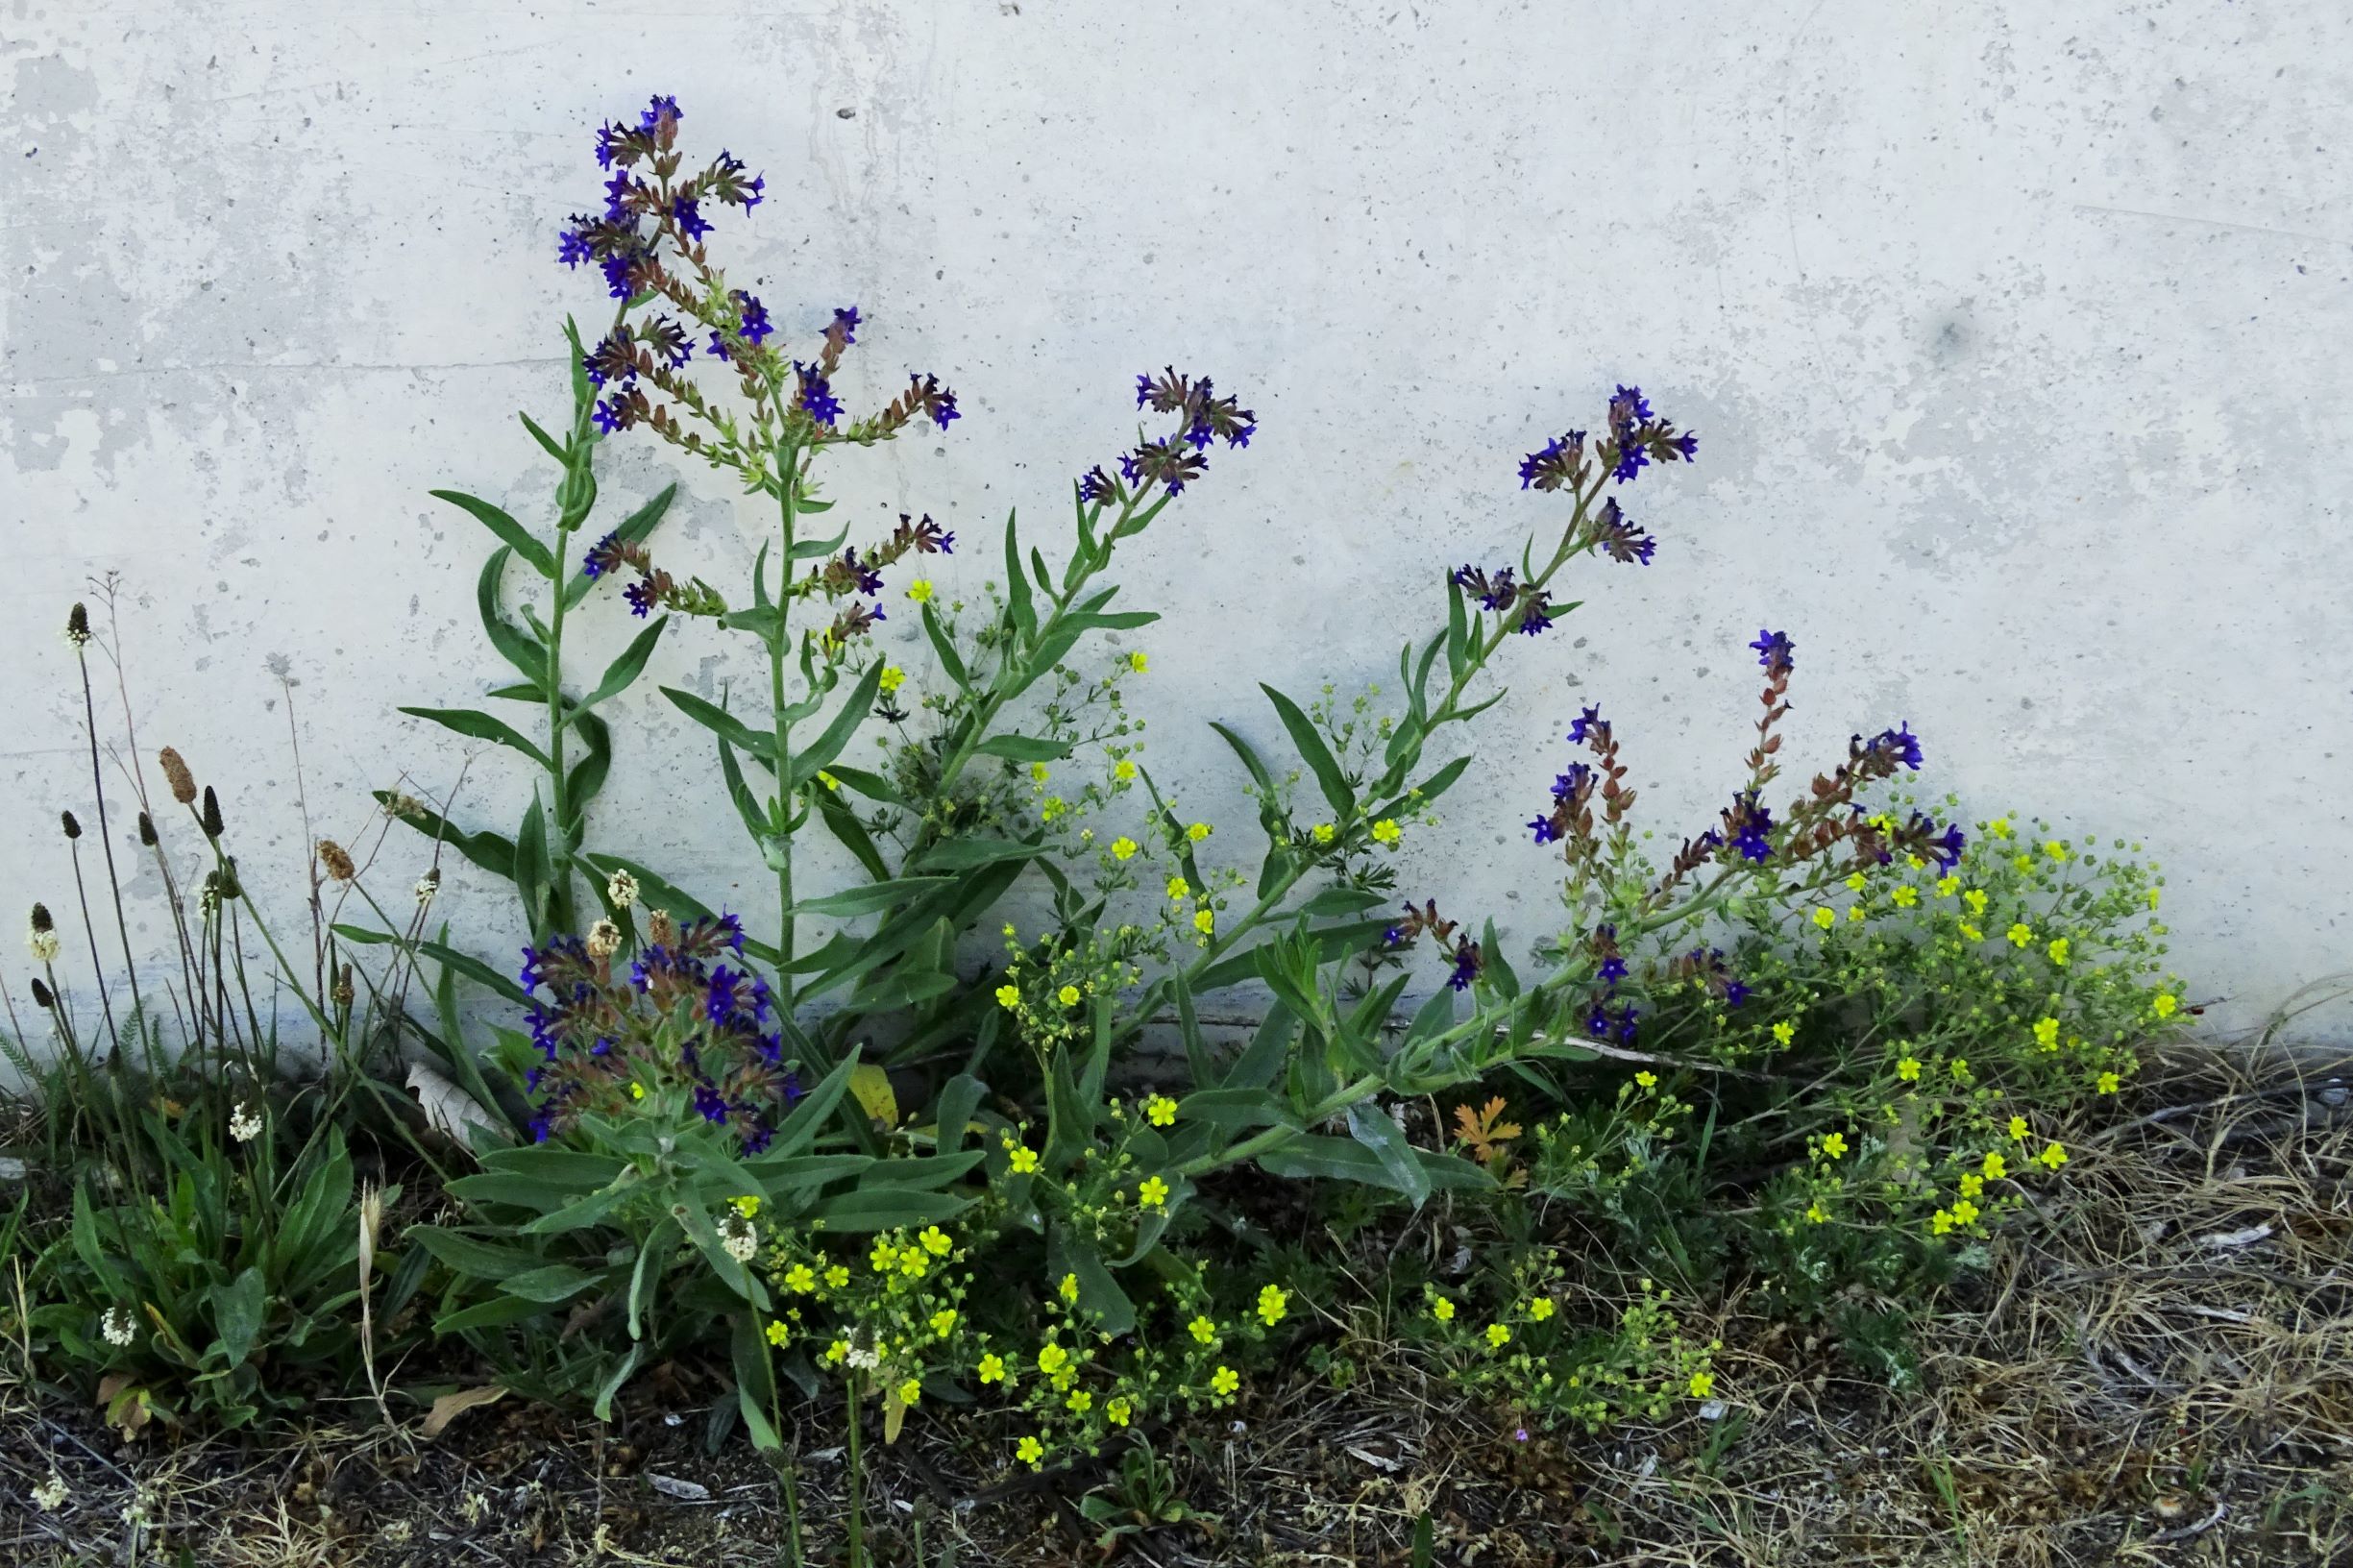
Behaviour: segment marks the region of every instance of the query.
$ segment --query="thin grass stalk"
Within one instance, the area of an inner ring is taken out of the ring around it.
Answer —
[[[105,855],[135,1013],[144,1014],[123,905],[119,876],[112,851],[110,822],[95,728],[94,694],[88,669],[86,641],[76,643],[77,662],[81,675],[86,708],[86,727],[102,847]],[[110,1004],[106,1004],[110,1034],[113,1030]],[[101,996],[105,1004],[105,987],[101,981]],[[118,1036],[115,1042],[119,1054],[120,1046]]]

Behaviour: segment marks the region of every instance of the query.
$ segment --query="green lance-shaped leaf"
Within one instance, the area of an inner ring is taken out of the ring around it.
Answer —
[[[491,552],[477,579],[478,615],[486,635],[498,652],[527,677],[526,683],[535,699],[544,700],[544,681],[549,661],[540,639],[511,624],[500,608],[503,569],[511,553],[506,548]]]
[[[423,835],[450,845],[468,860],[504,880],[512,880],[514,846],[511,841],[492,831],[467,832],[422,805],[404,808],[396,815]],[[391,791],[375,791],[372,797],[389,810],[395,797]]]
[[[504,545],[525,560],[544,578],[551,577],[554,570],[552,558],[546,547],[513,517],[502,509],[468,494],[453,490],[436,489],[429,492],[433,497],[461,508],[477,519]]]
[[[680,710],[728,744],[772,769],[773,763],[773,737],[754,730],[722,707],[692,693],[665,685],[659,689]]]
[[[878,692],[883,664],[878,660],[867,670],[823,731],[792,758],[787,788],[797,791],[840,755],[861,723],[870,715]]]
[[[573,711],[574,718],[617,696],[634,682],[647,664],[670,618],[666,616],[650,623],[607,668],[598,685]]]
[[[1338,763],[1310,719],[1289,697],[1263,682],[1261,690],[1267,696],[1304,761],[1308,764],[1336,819],[1345,821],[1354,808],[1354,795]]]
[[[552,766],[544,751],[511,726],[490,715],[473,709],[443,709],[403,705],[398,711],[410,716],[421,718],[470,738],[489,741],[514,748],[545,769]]]

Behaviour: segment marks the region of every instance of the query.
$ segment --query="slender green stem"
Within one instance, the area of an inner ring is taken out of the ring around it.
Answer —
[[[565,733],[567,726],[562,695],[562,642],[567,609],[566,570],[570,529],[559,526],[554,543],[545,684],[548,701],[549,748],[553,837],[560,852],[554,856],[550,917],[555,930],[569,930],[573,925],[571,889],[571,854],[575,845],[568,801],[565,761]],[[533,932],[534,941],[543,933]]]
[[[864,1537],[865,1521],[859,1375],[853,1372],[846,1381],[847,1431],[846,1461],[848,1487],[846,1507],[847,1568],[869,1568]]]
[[[779,907],[779,979],[789,996],[792,987],[790,968],[796,955],[796,927],[791,821],[793,811],[791,724],[787,696],[786,668],[791,647],[790,624],[800,478],[800,453],[788,447],[779,453],[778,490],[781,539],[780,590],[774,600],[777,619],[769,639],[772,710],[773,717],[773,756],[777,804],[774,824],[778,832],[773,847]]]

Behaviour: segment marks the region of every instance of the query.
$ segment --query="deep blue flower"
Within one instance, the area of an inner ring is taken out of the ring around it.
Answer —
[[[577,229],[563,231],[559,235],[559,261],[570,267],[576,268],[581,261],[592,259],[594,254],[587,235]]]
[[[1777,677],[1789,674],[1794,667],[1794,645],[1786,633],[1761,629],[1758,638],[1748,646],[1758,654],[1759,665],[1771,675]]]
[[[756,346],[762,343],[774,331],[763,302],[754,296],[741,290],[733,292],[733,297],[739,304],[741,315],[737,335],[747,342]]]
[[[1550,628],[1555,623],[1549,612],[1550,606],[1542,590],[1535,590],[1524,609],[1515,630],[1522,635],[1534,636]]]
[[[665,115],[673,123],[684,118],[674,97],[670,95],[655,95],[650,100],[650,107],[642,113],[639,128],[641,132],[652,133],[658,130]]]
[[[936,376],[926,374],[914,379],[912,388],[920,405],[939,430],[944,432],[948,425],[961,417],[953,390],[940,384]]]
[[[1738,980],[1729,980],[1725,985],[1724,997],[1728,1006],[1739,1007],[1749,994],[1750,988]]]
[[[592,413],[592,421],[599,429],[605,433],[615,433],[626,427],[626,410],[618,396],[604,399],[597,404]]]
[[[1552,794],[1556,802],[1570,801],[1588,786],[1592,770],[1586,765],[1580,762],[1570,764],[1568,772],[1557,775],[1552,787]]]
[[[757,1123],[748,1128],[743,1136],[742,1150],[748,1156],[755,1156],[765,1151],[772,1141],[774,1130],[764,1123]]]
[[[1616,387],[1610,409],[1613,421],[1624,418],[1632,423],[1647,422],[1654,417],[1654,410],[1638,387],[1629,387],[1621,384]]]
[[[714,968],[709,980],[705,1008],[706,1017],[714,1024],[724,1023],[735,1010],[735,988],[741,977],[723,964]]]
[[[1958,864],[1966,845],[1966,839],[1957,823],[1949,823],[1941,836],[1929,840],[1925,845],[1935,862],[1944,869],[1950,870]]]
[[[1607,743],[1609,726],[1601,717],[1597,706],[1586,706],[1573,723],[1567,737],[1572,744],[1583,744],[1591,737],[1596,737],[1604,744]]]
[[[841,331],[843,342],[846,345],[855,343],[855,331],[861,325],[862,317],[857,306],[836,308],[833,314],[833,325]]]
[[[798,404],[815,422],[829,429],[834,428],[842,412],[842,404],[831,395],[828,380],[796,361],[796,369],[800,375]]]
[[[1137,379],[1137,408],[1143,408],[1153,394],[1153,381],[1150,374],[1140,374]]]
[[[533,1143],[543,1143],[548,1141],[551,1135],[551,1124],[550,1116],[544,1112],[533,1116],[529,1124],[529,1129]]]
[[[1124,481],[1131,486],[1139,481],[1140,468],[1135,452],[1122,453],[1117,460]]]
[[[1597,1003],[1591,1008],[1586,1020],[1586,1025],[1589,1035],[1599,1038],[1608,1033],[1611,1020],[1605,1005]]]
[[[1922,751],[1917,738],[1910,732],[1907,721],[1897,729],[1884,730],[1868,743],[1867,750],[1892,758],[1894,764],[1915,771],[1922,766]]]
[[[627,585],[624,590],[624,597],[633,616],[641,619],[649,617],[653,600],[652,589],[643,581]]]
[[[1638,443],[1630,441],[1620,449],[1617,462],[1612,473],[1612,478],[1621,483],[1630,483],[1637,478],[1641,469],[1649,465],[1649,454],[1647,449]]]
[[[1594,524],[1593,538],[1596,544],[1614,560],[1622,564],[1637,562],[1648,566],[1655,553],[1656,542],[1647,531],[1627,521],[1615,498],[1606,498]]]
[[[1671,444],[1679,451],[1685,461],[1695,460],[1698,442],[1696,433],[1687,431],[1675,438]]]
[[[605,215],[608,221],[617,224],[630,222],[632,217],[629,198],[640,187],[625,172],[617,172],[604,184],[605,201]]]
[[[694,1107],[709,1123],[723,1126],[727,1120],[729,1108],[724,1098],[707,1084],[697,1084],[692,1094]]]
[[[1079,496],[1082,502],[1091,503],[1115,499],[1115,491],[1113,482],[1099,465],[1079,478],[1078,484]]]
[[[1614,954],[1603,961],[1597,972],[1598,977],[1604,984],[1613,986],[1625,980],[1629,972],[1629,967],[1623,957]]]
[[[1524,455],[1518,470],[1522,488],[1550,492],[1573,483],[1582,469],[1585,431],[1572,430],[1551,440],[1539,451]]]
[[[1448,982],[1450,989],[1458,992],[1466,991],[1477,977],[1481,968],[1481,956],[1477,944],[1466,940],[1457,947]]]
[[[710,335],[708,352],[713,357],[723,362],[731,362],[731,356],[721,333],[715,331]]]
[[[1727,825],[1733,829],[1731,844],[1746,860],[1760,864],[1771,858],[1772,846],[1768,834],[1774,825],[1770,809],[1760,804],[1752,791],[1736,797],[1727,816]]]
[[[724,945],[740,954],[744,944],[744,932],[741,919],[729,913],[723,913],[712,924],[712,930]]]
[[[1541,845],[1555,842],[1559,838],[1549,817],[1540,817],[1532,820],[1527,824],[1532,831],[1534,845]]]
[[[784,1074],[781,1084],[781,1094],[788,1107],[802,1098],[804,1093],[797,1077],[797,1073],[789,1071]]]

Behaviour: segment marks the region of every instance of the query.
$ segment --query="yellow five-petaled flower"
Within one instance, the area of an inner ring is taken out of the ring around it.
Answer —
[[[1139,1201],[1143,1208],[1159,1208],[1164,1205],[1169,1189],[1166,1184],[1158,1174],[1145,1179],[1139,1187]]]

